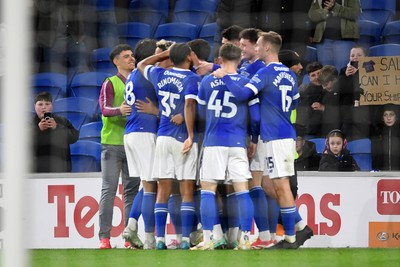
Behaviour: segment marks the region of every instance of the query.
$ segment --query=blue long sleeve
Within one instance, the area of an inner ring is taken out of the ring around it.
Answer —
[[[238,100],[243,101],[250,99],[250,97],[254,96],[255,95],[253,91],[250,89],[246,87],[242,87],[240,86],[227,75],[222,78],[222,79],[231,93],[235,96]]]
[[[261,104],[257,103],[253,105],[252,104],[249,108],[250,116],[250,129],[252,138],[251,138],[253,143],[256,144],[257,144],[259,135],[260,133],[260,122],[261,118],[260,113],[260,105]]]

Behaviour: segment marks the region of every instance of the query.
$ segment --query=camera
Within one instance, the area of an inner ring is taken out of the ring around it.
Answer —
[[[358,61],[350,61],[350,65],[356,68],[358,68]]]
[[[47,120],[51,118],[52,118],[52,113],[50,112],[45,112],[44,115],[44,119]]]

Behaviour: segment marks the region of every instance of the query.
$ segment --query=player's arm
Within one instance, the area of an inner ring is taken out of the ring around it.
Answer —
[[[114,91],[113,86],[110,80],[106,80],[103,84],[100,92],[99,101],[99,105],[103,116],[108,117],[118,116],[122,115],[121,111],[119,106],[115,107],[113,106],[114,98]]]
[[[260,133],[260,123],[261,119],[260,110],[260,106],[259,99],[255,98],[248,102],[250,103],[249,104],[250,121],[251,141],[252,143],[257,144],[259,135]]]
[[[195,121],[196,113],[197,102],[195,99],[191,98],[187,98],[185,101],[184,113],[185,121],[188,133],[188,137],[184,142],[184,146],[182,152],[182,154],[189,152],[193,144],[194,134]]]
[[[146,58],[139,62],[137,66],[138,70],[142,73],[144,77],[148,80],[146,69],[148,66],[152,66],[156,64],[157,63],[169,58],[169,50],[167,50],[155,55],[149,56],[151,57]]]

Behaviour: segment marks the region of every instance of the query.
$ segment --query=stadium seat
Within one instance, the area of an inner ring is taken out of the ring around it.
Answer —
[[[190,23],[196,25],[200,29],[204,24],[208,23],[215,22],[216,2],[211,0],[194,1],[188,0],[177,0],[175,5],[174,12],[173,22],[179,22]]]
[[[199,38],[206,40],[210,45],[212,48],[214,43],[214,38],[216,34],[217,29],[217,25],[214,21],[213,23],[208,23],[203,25],[199,33]]]
[[[67,77],[65,74],[50,72],[43,73],[39,73],[33,74],[32,78],[32,82],[33,96],[42,91],[47,91],[52,95],[53,101],[57,100],[59,98],[64,98],[67,94]]]
[[[97,122],[86,123],[88,124],[83,124],[80,129],[80,133],[79,138],[81,140],[85,140],[92,141],[100,143],[101,141],[101,130],[103,125],[102,121],[95,121]]]
[[[325,149],[325,145],[326,139],[324,138],[312,138],[308,140],[314,143],[315,143],[317,152],[318,154],[322,154],[323,153]]]
[[[174,22],[172,23],[168,23],[159,25],[154,36],[157,39],[164,39],[177,42],[187,42],[191,40],[196,39],[198,35],[197,27],[195,25],[187,23],[180,23]]]
[[[91,54],[91,63],[95,70],[95,71],[108,73],[113,74],[117,73],[117,69],[113,64],[110,59],[109,55],[112,49],[113,48],[107,47],[102,48],[94,49]]]
[[[361,7],[362,11],[359,16],[359,20],[368,20],[377,22],[379,24],[380,34],[383,28],[386,23],[392,21],[396,10],[396,0],[387,0],[383,1],[371,0],[361,0]]]
[[[149,0],[132,0],[129,5],[128,12],[129,22],[140,22],[145,23],[150,25],[151,29],[150,33],[150,37],[154,37],[153,36],[159,24],[167,23],[166,22],[168,16],[169,6],[169,1]]]
[[[307,46],[306,49],[305,60],[306,64],[311,63],[309,62],[317,61],[317,52],[316,48],[311,46]]]
[[[141,40],[145,38],[150,38],[150,33],[151,29],[150,25],[144,23],[136,22],[127,22],[129,23],[124,23],[118,24],[118,34],[120,42],[120,43],[124,43],[129,44],[132,48],[134,50],[137,43]]]
[[[360,32],[360,37],[357,42],[359,44],[364,46],[368,48],[368,47],[380,44],[380,36],[381,29],[379,23],[373,21],[367,20],[360,20],[358,21]]]
[[[400,56],[400,44],[383,44],[379,45],[373,46],[369,48],[369,56],[373,57],[380,56]]]
[[[62,98],[57,100],[53,102],[53,113],[60,116],[66,117],[73,125],[76,129],[80,130],[81,126],[86,123],[92,122],[97,120],[98,101],[93,100],[88,98],[78,97],[70,97],[66,98]]]
[[[72,172],[97,172],[101,171],[101,144],[96,142],[84,140],[79,140],[75,143],[70,145],[71,151]]]
[[[383,43],[387,43],[400,44],[400,20],[395,21],[389,22],[384,26],[382,33]]]
[[[99,97],[102,85],[106,78],[112,76],[112,75],[108,73],[98,72],[86,72],[80,73],[75,75],[72,79],[71,84],[69,88],[68,95],[74,97],[84,97],[92,99],[97,101]]]
[[[369,139],[360,139],[358,140],[354,140],[349,142],[347,146],[347,148],[354,159],[357,163],[361,170],[362,171],[370,171],[372,170],[372,166],[371,145],[371,140]]]

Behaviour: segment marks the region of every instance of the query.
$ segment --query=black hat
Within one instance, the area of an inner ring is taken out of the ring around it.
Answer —
[[[291,67],[300,63],[301,61],[301,59],[299,55],[295,51],[291,50],[288,50],[284,49],[286,50],[281,50],[279,53],[279,60],[286,66],[290,68]]]

